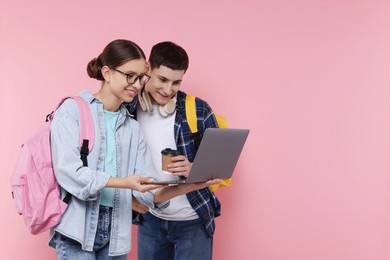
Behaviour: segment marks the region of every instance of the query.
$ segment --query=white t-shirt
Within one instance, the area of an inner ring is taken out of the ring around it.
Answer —
[[[162,172],[162,166],[161,151],[166,148],[177,149],[174,137],[174,125],[176,112],[166,117],[161,116],[156,105],[153,105],[153,112],[145,112],[140,109],[137,109],[137,119],[145,136],[146,142],[152,156],[152,161],[159,174],[159,180],[169,180],[178,179],[179,177]],[[150,213],[162,219],[180,221],[197,219],[198,215],[191,206],[188,201],[186,195],[180,195],[171,199],[168,207],[162,210],[154,210],[150,209]]]

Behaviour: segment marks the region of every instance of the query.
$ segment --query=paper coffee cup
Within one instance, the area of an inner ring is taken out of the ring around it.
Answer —
[[[170,148],[165,148],[165,149],[161,151],[162,159],[162,169],[164,172],[168,172],[167,166],[172,163],[172,157],[174,157],[180,155],[180,152],[176,150],[174,150]]]

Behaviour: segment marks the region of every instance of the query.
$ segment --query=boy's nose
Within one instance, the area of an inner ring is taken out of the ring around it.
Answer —
[[[165,94],[170,95],[174,94],[173,93],[172,88],[172,84],[166,84],[163,89],[165,93]]]

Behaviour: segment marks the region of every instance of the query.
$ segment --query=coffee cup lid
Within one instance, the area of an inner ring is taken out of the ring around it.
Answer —
[[[162,153],[160,154],[171,156],[175,156],[180,155],[180,152],[176,150],[174,150],[170,148],[166,148],[160,152]]]

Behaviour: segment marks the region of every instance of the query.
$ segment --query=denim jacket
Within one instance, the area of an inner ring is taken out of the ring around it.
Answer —
[[[51,126],[51,138],[52,158],[55,174],[62,191],[62,198],[68,192],[73,195],[66,210],[61,219],[60,223],[52,230],[49,245],[54,246],[53,236],[55,231],[79,242],[83,250],[92,251],[98,223],[100,191],[105,187],[111,175],[103,171],[106,147],[105,126],[103,115],[103,103],[96,98],[89,92],[85,90],[78,94],[89,103],[93,115],[95,132],[95,141],[94,146],[88,157],[88,167],[84,167],[80,158],[79,133],[79,120],[77,106],[74,100],[68,98],[55,113]],[[133,119],[125,108],[121,105],[115,132],[117,177],[124,177],[135,174],[146,176],[153,176],[155,171],[142,133],[139,126],[138,122]],[[115,189],[114,205],[111,223],[111,230],[109,254],[113,256],[127,254],[131,249],[132,189]],[[155,205],[146,201],[153,201],[154,194],[153,191],[143,194],[146,204],[154,209]]]

